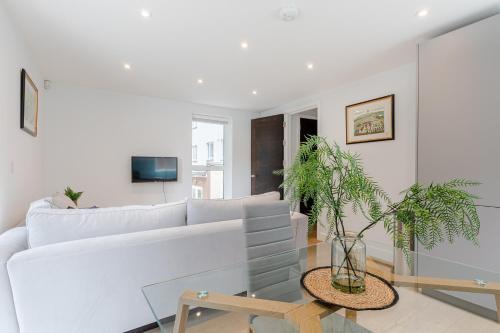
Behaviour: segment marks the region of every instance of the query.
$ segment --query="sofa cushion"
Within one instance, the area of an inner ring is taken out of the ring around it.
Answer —
[[[269,192],[257,195],[254,195],[241,198],[243,202],[243,204],[257,204],[264,203],[272,201],[279,201],[280,199],[280,192],[274,191],[273,192]]]
[[[8,230],[1,234],[0,235],[0,296],[0,332],[19,332],[16,313],[10,281],[7,269],[7,263],[12,256],[16,253],[23,251],[27,249],[26,232],[26,228],[22,227],[17,227]]]
[[[41,204],[32,204],[26,218],[26,224],[28,232],[28,243],[31,248],[54,243],[118,234],[130,233],[140,231],[181,226],[186,225],[186,201],[150,206],[131,206],[91,209],[53,209]]]
[[[210,199],[212,200],[196,199],[188,200],[187,207],[187,225],[192,225],[212,222],[221,221],[240,219],[241,217],[242,202],[240,199],[222,200]]]
[[[28,212],[35,209],[41,208],[45,209],[54,208],[51,203],[52,199],[51,197],[47,197],[38,200],[31,203],[29,207]]]
[[[166,292],[156,292],[156,299],[161,305],[161,314],[167,317],[175,315],[179,297],[186,288],[213,290],[226,294],[236,294],[245,290],[245,267],[240,264],[244,261],[244,241],[241,220],[153,230],[53,244],[18,253],[11,258],[8,267],[20,329],[3,330],[2,314],[0,314],[0,333],[101,333],[138,332],[135,328],[152,323],[154,319],[141,290],[143,286],[203,272],[203,279],[192,280],[186,285],[171,284],[171,288],[158,288]],[[5,296],[0,291],[0,298]]]
[[[280,192],[269,192],[263,194],[234,199],[192,199],[188,200],[187,209],[187,224],[190,225],[220,221],[240,219],[242,218],[242,206],[251,203],[261,203],[280,200]]]

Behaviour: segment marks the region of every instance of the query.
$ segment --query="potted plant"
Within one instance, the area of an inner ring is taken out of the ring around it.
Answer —
[[[397,201],[392,201],[376,182],[366,174],[359,155],[343,150],[336,144],[331,145],[322,137],[312,136],[301,145],[294,161],[289,168],[276,172],[284,175],[283,187],[293,206],[302,201],[306,204],[311,198],[314,203],[309,214],[310,226],[316,225],[325,212],[328,225],[328,238],[332,238],[332,285],[339,290],[350,293],[359,293],[365,290],[366,258],[366,249],[362,239],[363,235],[377,224],[383,223],[385,230],[394,240],[396,247],[401,248],[408,261],[413,238],[429,250],[445,240],[453,242],[456,237],[462,237],[477,244],[480,223],[474,202],[478,198],[466,191],[466,187],[478,185],[478,183],[462,179],[454,179],[444,183],[424,185],[416,183],[402,192],[402,198]],[[360,214],[367,220],[367,224],[361,231],[353,233],[347,229],[345,218],[347,209],[351,209],[356,214]]]
[[[76,192],[71,188],[68,186],[65,190],[65,195],[74,203],[77,208],[78,206],[78,201],[81,196],[84,193],[82,192]]]

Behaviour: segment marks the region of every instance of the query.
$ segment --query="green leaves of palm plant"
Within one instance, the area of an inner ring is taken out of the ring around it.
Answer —
[[[457,237],[462,237],[478,245],[477,237],[480,229],[480,222],[474,201],[477,197],[467,192],[465,188],[478,185],[478,183],[462,179],[455,179],[441,184],[432,183],[426,187],[416,183],[405,191],[403,199],[393,207],[395,219],[402,224],[402,229],[397,233],[392,232],[397,244],[405,253],[409,253],[409,239],[414,235],[417,241],[429,250],[446,240],[452,244]]]
[[[275,172],[284,175],[283,187],[286,195],[294,206],[303,201],[306,205],[309,199],[314,201],[309,217],[311,227],[320,221],[321,214],[326,213],[329,230],[328,237],[334,234],[345,235],[345,208],[350,205],[355,214],[362,214],[368,222],[367,226],[358,233],[359,236],[379,223],[383,223],[387,233],[393,237],[397,246],[403,249],[404,254],[409,254],[413,236],[428,250],[447,239],[450,243],[460,236],[477,244],[480,223],[474,202],[478,198],[464,190],[479,183],[461,179],[455,179],[442,184],[431,184],[426,186],[416,183],[402,193],[403,197],[399,202],[392,202],[388,196],[371,177],[366,174],[359,155],[343,150],[336,144],[331,145],[322,137],[312,136],[301,145],[293,163],[288,169]],[[400,222],[400,227],[396,225],[395,221]]]
[[[65,190],[65,194],[68,198],[74,202],[76,206],[78,205],[77,203],[79,199],[83,193],[84,192],[76,192],[73,190],[68,186]]]

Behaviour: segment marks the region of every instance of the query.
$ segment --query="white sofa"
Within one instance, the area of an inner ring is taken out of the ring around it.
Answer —
[[[154,318],[141,291],[142,286],[228,265],[240,263],[245,260],[245,243],[241,217],[242,205],[257,200],[270,201],[270,196],[256,196],[236,200],[214,201],[193,201],[161,206],[131,206],[118,208],[63,210],[50,208],[44,201],[34,203],[27,214],[26,227],[12,228],[0,236],[0,332],[54,333],[61,332],[124,332],[154,322]],[[294,212],[291,217],[297,247],[304,247],[307,243],[307,216]],[[238,280],[227,284],[227,292],[242,291]],[[168,307],[173,315],[176,307],[176,300],[172,298]],[[183,222],[181,226],[177,226],[180,218]],[[142,228],[151,230],[138,231]]]

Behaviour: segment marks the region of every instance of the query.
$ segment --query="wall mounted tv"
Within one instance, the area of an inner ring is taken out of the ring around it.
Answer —
[[[178,165],[177,157],[150,157],[132,156],[131,169],[132,181],[133,183],[144,182],[158,182],[177,181]]]

